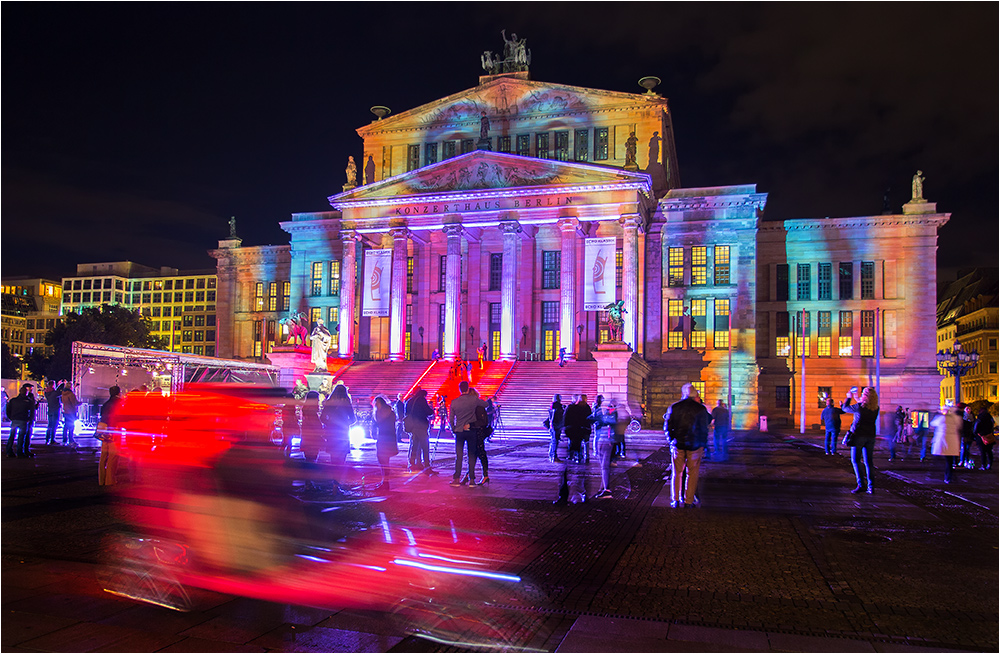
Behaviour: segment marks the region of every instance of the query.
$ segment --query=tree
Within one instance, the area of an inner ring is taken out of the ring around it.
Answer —
[[[33,373],[42,374],[49,379],[70,379],[72,374],[72,344],[77,341],[120,346],[153,349],[162,349],[166,347],[166,340],[150,335],[150,321],[134,310],[114,305],[104,305],[98,308],[87,308],[78,313],[69,313],[65,319],[46,334],[45,344],[54,347],[52,356],[33,359],[29,366]]]
[[[5,379],[20,379],[21,374],[22,362],[19,358],[14,355],[7,344],[2,344],[2,355],[0,355],[0,376]]]

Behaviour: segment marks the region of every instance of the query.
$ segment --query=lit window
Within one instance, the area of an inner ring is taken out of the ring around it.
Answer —
[[[715,322],[714,331],[714,347],[717,349],[728,349],[729,345],[729,312],[730,314],[729,300],[719,298],[714,301]]]
[[[289,310],[290,306],[290,282],[288,281],[283,282],[282,295],[282,305],[281,309],[284,311]],[[215,301],[214,292],[209,292],[209,301]]]
[[[707,247],[703,246],[696,246],[692,248],[692,275],[691,282],[692,286],[707,285]]]
[[[623,278],[623,250],[616,250],[616,255],[615,259],[616,263],[616,287],[621,289]]]
[[[257,282],[255,285],[254,311],[264,311],[264,282]]]
[[[705,383],[702,381],[697,381],[695,382],[691,382],[693,387],[698,393],[700,397],[704,399],[705,393]]]
[[[320,296],[322,292],[322,278],[323,266],[322,262],[313,262],[311,266],[311,296],[314,297]]]
[[[791,354],[790,335],[790,321],[788,312],[777,312],[775,332],[776,336],[775,348],[777,357],[786,357]]]
[[[331,260],[329,268],[330,275],[329,294],[331,296],[339,296],[339,292],[341,284],[341,261],[337,260]]]
[[[684,274],[684,255],[683,248],[677,247],[672,247],[668,249],[668,287],[679,287],[683,286]]]
[[[860,312],[861,316],[861,331],[860,354],[863,357],[875,357],[875,312],[870,310],[864,310]]]
[[[820,311],[818,314],[818,338],[817,342],[818,350],[817,355],[823,357],[827,357],[831,356],[832,327],[832,315],[830,311]]]
[[[684,335],[683,332],[683,300],[668,300],[668,326],[669,326],[667,347],[673,349],[682,348]]]
[[[411,294],[415,292],[414,289],[414,257],[407,257],[406,268],[406,292]]]
[[[497,138],[497,148],[498,152],[507,153],[511,153],[511,137],[508,135],[502,135]]]
[[[805,350],[805,356],[810,356],[810,346],[811,332],[810,313],[799,311],[794,313],[796,326],[795,333],[795,341],[796,345],[795,352],[796,356],[802,356],[804,348]]]
[[[447,260],[447,255],[439,255],[439,278],[438,291],[446,291]]]
[[[726,285],[730,284],[730,246],[715,246],[714,251],[714,285]]]
[[[415,170],[420,167],[420,145],[408,145],[407,168],[407,172]]]
[[[691,302],[691,348],[704,349],[706,346],[706,327],[707,301],[704,299],[693,299]]]
[[[273,312],[278,310],[278,283],[276,282],[269,283],[268,304],[268,310]]]

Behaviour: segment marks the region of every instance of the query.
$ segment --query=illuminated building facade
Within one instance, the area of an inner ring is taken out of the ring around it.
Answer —
[[[2,285],[4,316],[23,318],[22,338],[16,342],[13,338],[9,341],[5,329],[4,342],[11,345],[12,352],[25,355],[39,349],[51,355],[52,347],[44,345],[45,335],[61,320],[60,312],[62,289],[59,281],[41,278],[11,277],[4,279]],[[16,320],[17,324],[21,324],[22,320]]]
[[[62,314],[79,311],[84,308],[105,305],[119,305],[134,309],[150,320],[151,333],[166,340],[168,350],[181,353],[216,356],[217,348],[216,320],[217,276],[215,270],[185,271],[167,267],[157,269],[125,261],[117,262],[78,264],[76,276],[62,278]]]
[[[735,426],[747,429],[763,413],[779,424],[798,424],[801,366],[792,362],[794,320],[805,309],[807,325],[806,371],[807,425],[819,423],[818,395],[826,392],[840,399],[850,386],[875,381],[874,346],[882,353],[879,383],[886,405],[907,398],[906,405],[936,401],[940,379],[934,364],[935,257],[937,229],[949,219],[930,203],[912,203],[898,216],[768,222],[762,218],[767,199],[753,184],[700,188],[681,187],[668,100],[652,92],[631,94],[536,82],[523,71],[481,77],[476,87],[387,118],[386,108],[374,107],[378,119],[359,129],[364,151],[358,177],[329,199],[332,211],[294,214],[280,226],[290,234],[290,248],[243,248],[237,239],[219,242],[219,283],[235,307],[232,332],[220,328],[220,356],[246,356],[255,346],[244,316],[255,300],[254,289],[289,280],[288,309],[325,321],[336,335],[331,355],[358,360],[428,360],[436,350],[445,360],[472,359],[483,342],[491,360],[556,360],[563,349],[569,360],[597,360],[599,376],[608,335],[604,306],[620,300],[625,311],[622,339],[641,360],[641,385],[629,390],[629,405],[646,404],[654,426],[686,381],[694,381],[710,404],[732,392]],[[879,314],[878,335],[868,317]]]
[[[969,404],[982,400],[998,403],[998,287],[996,270],[976,269],[962,275],[944,288],[937,306],[937,351],[951,350],[957,340],[965,352],[976,351],[979,355],[978,363],[961,378],[961,401]],[[940,385],[940,403],[955,401],[955,377],[945,374]]]

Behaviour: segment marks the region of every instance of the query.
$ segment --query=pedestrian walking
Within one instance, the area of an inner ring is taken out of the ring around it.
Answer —
[[[117,426],[117,411],[122,400],[120,387],[116,385],[109,388],[109,399],[100,407],[100,420],[95,433],[101,444],[98,472],[98,485],[103,486],[116,485],[119,454],[120,431]]]
[[[30,383],[21,386],[19,394],[8,401],[4,413],[10,423],[10,430],[5,449],[6,456],[10,458],[33,458],[27,443],[30,436],[28,431],[29,425],[34,421],[35,401],[30,392],[33,387]]]
[[[975,469],[975,464],[972,454],[972,446],[975,439],[974,426],[974,417],[971,410],[972,408],[962,402],[959,406],[959,413],[962,417],[961,438],[961,451],[958,466],[970,469]]]
[[[700,464],[708,436],[708,428],[711,416],[702,403],[698,391],[691,382],[683,385],[681,391],[682,399],[670,407],[663,417],[667,440],[671,449],[671,507],[693,507],[696,500],[696,493],[699,476]],[[685,482],[684,476],[686,472],[687,477]]]
[[[307,391],[302,409],[300,449],[307,463],[316,463],[319,453],[324,447],[326,440],[322,421],[319,414],[320,410],[320,394],[316,391]]]
[[[930,425],[930,412],[924,409],[920,409],[915,412],[914,423],[914,432],[915,438],[920,454],[920,461],[923,462],[926,456],[927,447],[929,440],[927,436]]]
[[[724,402],[720,398],[711,413],[712,417],[714,445],[714,451],[713,456],[715,461],[726,461],[728,458],[728,443],[731,421],[730,413]]]
[[[610,474],[612,453],[614,446],[612,440],[614,436],[615,426],[618,421],[618,409],[617,402],[613,399],[609,399],[607,406],[597,409],[592,416],[597,415],[594,425],[595,431],[594,449],[599,461],[601,482],[601,487],[592,499],[607,499],[613,497],[610,487]]]
[[[70,385],[64,381],[63,389],[60,396],[62,408],[63,419],[62,444],[76,446],[75,437],[75,424],[77,416],[79,402]]]
[[[581,502],[585,502],[587,497],[586,480],[586,466],[582,448],[590,435],[591,427],[591,410],[587,403],[586,395],[574,396],[574,402],[566,407],[564,414],[564,429],[569,442],[567,454],[562,473],[562,478],[557,498],[553,503],[558,505],[567,504],[571,496]]]
[[[46,386],[43,394],[46,404],[47,419],[45,445],[55,444],[56,439],[56,431],[58,427],[61,404],[60,398],[62,389],[58,389],[50,380]]]
[[[993,462],[993,449],[996,439],[994,432],[995,424],[988,410],[985,406],[980,410],[974,425],[974,431],[981,455],[982,465],[981,470],[990,470]]]
[[[946,405],[941,407],[940,413],[931,420],[931,427],[934,432],[932,446],[932,454],[944,457],[944,483],[951,484],[957,459],[961,451],[962,416],[964,412],[960,410],[952,410]]]
[[[398,393],[391,406],[395,416],[396,438],[399,443],[404,441],[405,428],[404,424],[405,412],[405,404],[402,393]]]
[[[825,430],[825,454],[834,456],[837,452],[837,445],[840,439],[841,425],[841,416],[843,412],[840,408],[835,406],[833,398],[827,398],[826,406],[821,414],[821,421],[823,422]]]
[[[476,419],[476,407],[481,405],[485,412],[485,403],[476,395],[469,393],[470,387],[468,381],[462,380],[459,384],[460,395],[451,402],[449,419],[452,432],[455,438],[455,464],[451,486],[476,485],[473,469],[474,463],[478,455],[477,448],[477,436],[472,426]],[[463,477],[462,473],[466,448],[468,452],[469,470]]]
[[[550,434],[550,441],[548,455],[549,462],[559,462],[558,451],[558,447],[564,426],[564,408],[561,402],[561,395],[556,393],[553,397],[553,401],[548,413],[548,417],[546,421]]]
[[[350,428],[358,421],[353,406],[352,399],[345,384],[338,383],[332,390],[330,396],[324,404],[320,417],[323,423],[326,440],[326,448],[331,460],[331,464],[341,469],[335,473],[341,478],[343,474],[343,467],[350,449]]]
[[[843,411],[853,416],[852,424],[845,439],[845,444],[850,445],[852,466],[856,477],[856,487],[851,492],[855,494],[867,491],[871,495],[874,491],[872,473],[874,469],[873,456],[876,438],[876,426],[879,410],[877,393],[873,387],[864,387],[859,397],[854,389],[849,391],[842,406]]]
[[[592,433],[584,443],[584,457],[585,463],[589,463],[590,459],[590,454],[591,448],[596,453],[597,425],[600,421],[603,413],[603,403],[604,399],[603,395],[599,394],[595,397],[595,402],[591,410],[591,415]]]
[[[488,461],[488,454],[486,445],[492,434],[490,427],[490,419],[486,409],[486,403],[481,400],[482,404],[477,404],[475,411],[475,419],[471,425],[476,441],[476,459],[481,463],[482,473],[478,485],[489,485],[490,481]],[[470,458],[469,467],[470,478],[475,478],[475,461]],[[470,388],[469,393],[477,398],[481,397],[476,389]]]
[[[902,406],[898,406],[892,417],[892,424],[890,432],[887,437],[888,441],[889,456],[888,460],[893,461],[896,457],[896,450],[897,444],[902,442],[905,428],[906,415]]]
[[[434,414],[433,410],[426,400],[427,394],[426,390],[418,388],[406,403],[404,411],[404,428],[410,435],[410,446],[408,462],[408,472],[423,472],[430,476],[438,474],[432,469],[429,445],[429,435],[430,421]]]
[[[382,482],[375,487],[383,492],[390,490],[390,476],[389,459],[399,453],[396,436],[396,416],[392,408],[383,396],[377,395],[372,403],[372,423],[375,429],[376,451],[376,456],[379,464],[382,477]]]

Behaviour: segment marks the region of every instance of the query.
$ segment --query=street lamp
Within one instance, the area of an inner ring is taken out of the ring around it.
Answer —
[[[939,351],[936,356],[938,365],[946,372],[955,378],[955,406],[961,402],[960,378],[978,364],[979,354],[976,350],[964,351],[960,342],[956,339],[951,350]]]

